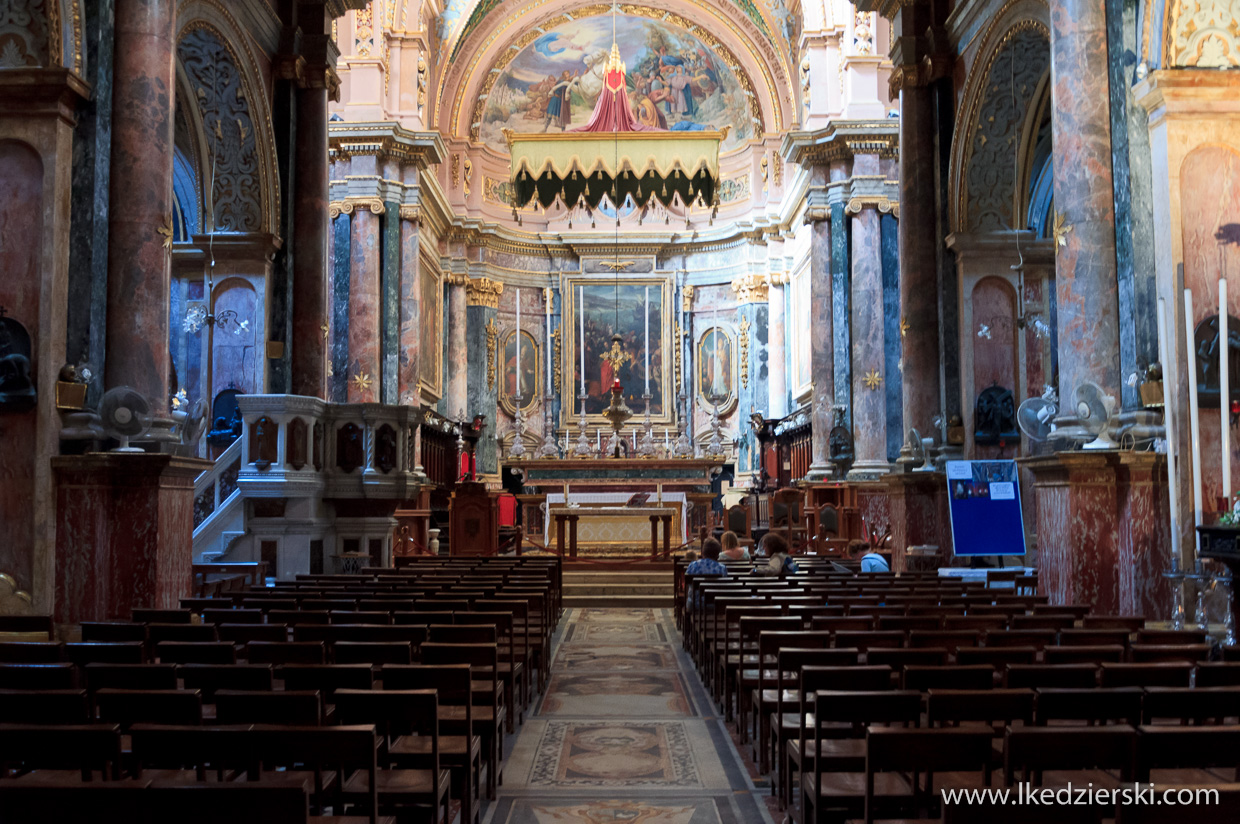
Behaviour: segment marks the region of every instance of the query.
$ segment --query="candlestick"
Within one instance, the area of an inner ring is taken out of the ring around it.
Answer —
[[[1159,297],[1158,304],[1157,327],[1163,378],[1164,423],[1167,445],[1167,470],[1170,513],[1171,554],[1173,569],[1177,567],[1181,543],[1178,524],[1178,485],[1176,481],[1176,449],[1178,445],[1173,417],[1173,405],[1170,391],[1172,386],[1170,367],[1172,362],[1170,353],[1174,350],[1174,342],[1168,338],[1168,324],[1166,300]]]
[[[580,342],[580,367],[582,406],[583,415],[584,410],[586,391],[585,358],[584,323],[584,306],[583,287],[579,285],[579,312]]]
[[[519,409],[520,406],[520,398],[522,397],[521,384],[521,300],[520,287],[515,289],[516,307],[516,358],[515,362],[516,382],[516,404]]]
[[[546,316],[546,345],[545,350],[547,398],[551,398],[552,387],[552,300],[549,288],[545,293],[547,296],[545,312]]]
[[[1230,510],[1232,487],[1231,479],[1230,432],[1229,340],[1228,293],[1226,276],[1219,279],[1219,345],[1220,401],[1220,444],[1222,475],[1222,492],[1226,505]]]
[[[1188,376],[1190,409],[1190,440],[1193,460],[1192,465],[1194,517],[1194,527],[1202,525],[1202,484],[1199,413],[1197,378],[1193,369]],[[1185,288],[1184,293],[1184,306],[1186,325],[1187,352],[1191,354],[1195,351],[1194,330],[1194,316],[1191,289]],[[1199,551],[1200,537],[1194,528],[1194,559]]]
[[[645,330],[644,334],[645,356],[645,394],[650,394],[650,380],[649,371],[650,358],[649,335],[649,286],[645,286],[645,298],[643,306],[645,317]]]

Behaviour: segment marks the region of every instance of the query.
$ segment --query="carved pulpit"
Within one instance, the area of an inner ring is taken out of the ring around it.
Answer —
[[[450,554],[455,556],[496,555],[498,548],[498,507],[492,493],[488,492],[485,484],[473,482],[458,483],[450,500],[449,537]]]

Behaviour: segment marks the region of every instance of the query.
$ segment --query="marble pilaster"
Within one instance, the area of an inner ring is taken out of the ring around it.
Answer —
[[[940,559],[950,559],[952,543],[946,481],[941,472],[895,472],[886,479],[890,511],[890,519],[893,571],[902,572],[907,568],[906,548],[912,546],[938,546]]]
[[[788,413],[786,321],[786,289],[782,279],[772,278],[768,299],[768,402],[767,415],[772,418],[781,418]]]
[[[811,221],[810,283],[811,318],[815,319],[809,331],[811,344],[810,371],[813,388],[812,404],[811,465],[806,478],[820,481],[831,474],[829,434],[833,425],[832,405],[835,398],[835,364],[834,341],[832,324],[824,323],[822,319],[832,317],[834,304],[833,287],[832,223],[825,219]]]
[[[468,380],[466,414],[470,418],[479,415],[486,415],[486,428],[476,450],[478,479],[483,481],[483,476],[495,476],[498,472],[498,450],[495,436],[498,429],[497,409],[499,325],[497,320],[498,298],[503,289],[503,284],[484,278],[471,279],[465,288],[467,295],[466,307],[467,369]]]
[[[851,350],[852,428],[854,440],[855,459],[849,474],[850,479],[866,479],[886,473],[890,467],[887,457],[887,420],[885,383],[899,376],[886,374],[884,338],[883,283],[880,215],[875,208],[861,207],[852,218],[851,269]],[[858,156],[854,162],[854,173],[862,173],[859,168],[872,156]]]
[[[420,223],[415,217],[401,219],[400,226],[400,299],[399,304],[400,320],[399,343],[398,396],[401,404],[420,405],[421,353],[420,349],[422,308],[421,301],[419,241]]]
[[[380,228],[379,216],[364,208],[356,208],[352,216],[349,256],[350,268],[348,306],[348,355],[347,402],[379,402],[381,377],[380,349],[381,315]]]
[[[1091,380],[1115,397],[1120,398],[1118,301],[1105,0],[1050,0],[1051,29],[1055,215],[1054,233],[1057,241],[1056,285],[1060,398],[1070,399],[1078,385]]]
[[[327,88],[312,86],[296,90],[297,125],[296,129],[293,245],[291,394],[327,399],[328,328],[328,297],[329,267],[328,248],[329,216],[327,111],[328,95]]]
[[[1142,615],[1159,620],[1171,614],[1172,586],[1162,573],[1171,566],[1170,518],[1165,456],[1156,452],[1116,452],[1119,538],[1118,544],[1119,564],[1119,615]]]
[[[468,371],[469,355],[467,340],[466,284],[468,275],[449,275],[444,279],[448,284],[448,301],[445,368],[447,383],[445,416],[454,419],[470,414],[467,409],[468,400],[467,389],[469,381]]]
[[[379,341],[380,359],[380,403],[395,404],[399,402],[399,374],[401,319],[401,222],[398,203],[388,202],[380,221],[380,337]]]
[[[169,359],[170,257],[172,218],[174,57],[176,6],[162,0],[117,0],[115,14],[113,120],[111,151],[105,386],[130,386],[148,399],[156,416],[166,416],[169,408]]]
[[[903,423],[902,402],[902,389],[903,379],[901,357],[900,326],[900,264],[898,250],[898,222],[893,214],[880,214],[881,258],[883,293],[884,372],[892,380],[885,380],[883,385],[887,426],[886,437],[886,457],[890,463],[898,458],[904,439],[905,428]]]
[[[351,214],[339,214],[332,223],[331,259],[333,267],[331,275],[331,306],[329,330],[330,350],[330,361],[328,369],[328,388],[330,401],[340,403],[347,402],[349,370],[349,319],[351,255]]]

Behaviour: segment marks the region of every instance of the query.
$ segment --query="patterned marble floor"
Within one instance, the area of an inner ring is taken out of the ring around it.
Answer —
[[[483,824],[741,824],[772,823],[743,763],[681,646],[671,612],[663,609],[580,609],[570,610],[557,640],[548,689],[514,740],[497,801],[490,805]]]

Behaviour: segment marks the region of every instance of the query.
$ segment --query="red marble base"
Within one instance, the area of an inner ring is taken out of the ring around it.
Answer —
[[[1163,457],[1148,453],[1100,452],[1070,452],[1025,459],[1020,462],[1033,473],[1039,586],[1053,604],[1089,604],[1098,614],[1122,614],[1161,618],[1169,612],[1170,591],[1161,573],[1169,564],[1169,527]]]
[[[83,456],[61,456],[51,459],[56,481],[56,508],[55,621],[61,625],[93,620],[128,619],[134,607],[174,608],[191,593],[194,480],[211,466],[210,461],[143,453],[94,453]]]
[[[893,473],[886,479],[890,509],[891,544],[893,571],[902,572],[907,568],[905,550],[908,546],[931,545],[938,546],[942,566],[951,560],[951,540],[950,517],[947,510],[946,480],[941,472],[913,472],[909,473]]]

